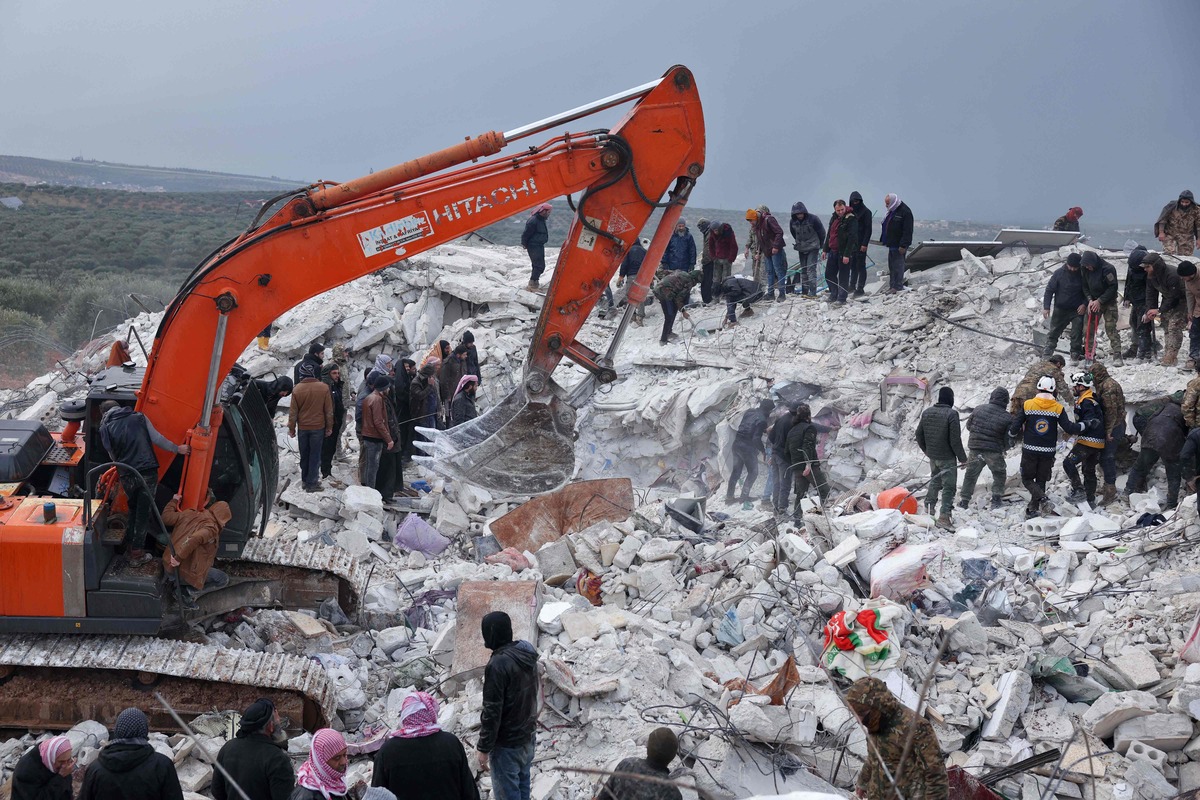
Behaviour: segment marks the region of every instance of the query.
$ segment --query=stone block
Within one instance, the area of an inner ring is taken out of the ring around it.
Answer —
[[[1180,714],[1165,714],[1157,713],[1128,720],[1117,726],[1113,735],[1114,739],[1113,749],[1125,755],[1133,742],[1140,742],[1148,747],[1167,752],[1182,750],[1193,736],[1193,725],[1190,717]]]
[[[396,651],[409,643],[411,633],[406,626],[395,626],[379,631],[376,636],[376,646],[390,657]]]
[[[985,723],[981,734],[985,740],[996,741],[1005,741],[1011,735],[1013,726],[1027,708],[1032,690],[1032,678],[1024,671],[1010,671],[1001,676],[997,686],[1000,697],[992,711],[992,715]]]
[[[546,544],[535,553],[538,568],[546,585],[553,586],[561,586],[576,572],[577,566],[568,541],[564,538]]]
[[[344,527],[337,535],[337,545],[354,557],[364,557],[370,550],[370,541],[366,533],[356,525]]]
[[[454,653],[451,672],[463,680],[481,673],[491,654],[482,641],[481,623],[483,616],[493,611],[502,611],[508,614],[512,622],[514,639],[537,642],[536,618],[541,598],[541,581],[508,581],[467,581],[459,585],[456,606]]]
[[[851,535],[840,544],[825,553],[823,558],[831,565],[837,567],[845,566],[855,560],[860,542],[856,535]]]
[[[346,488],[342,494],[342,506],[341,515],[343,519],[352,520],[360,513],[364,513],[383,521],[384,513],[381,494],[374,488],[355,485],[351,485]]]
[[[1128,720],[1157,713],[1159,709],[1157,699],[1152,694],[1143,691],[1108,692],[1096,700],[1083,715],[1082,721],[1097,738],[1106,738],[1112,734],[1120,724]]]
[[[1158,660],[1144,647],[1130,647],[1124,649],[1120,655],[1110,661],[1111,665],[1129,681],[1135,689],[1142,689],[1153,684],[1158,683],[1161,679],[1158,669]]]
[[[439,530],[447,534],[469,530],[470,520],[466,513],[458,504],[451,500],[446,495],[442,495],[437,507],[436,518],[436,524]]]
[[[1138,800],[1170,800],[1177,796],[1176,788],[1163,777],[1161,768],[1149,759],[1134,760],[1125,774],[1125,781],[1135,789]]]
[[[818,559],[818,555],[812,546],[799,535],[792,533],[788,533],[779,537],[779,546],[783,556],[797,568],[803,570],[811,569]]]
[[[1024,521],[1024,531],[1027,537],[1036,540],[1056,540],[1066,521],[1063,517],[1036,517]]]
[[[593,639],[598,636],[602,618],[600,614],[584,612],[566,612],[560,615],[559,619],[566,634],[572,642],[582,639]]]
[[[747,702],[741,702],[731,708],[729,712],[730,723],[741,731],[748,739],[770,744],[777,743],[786,743],[796,745],[810,745],[815,741],[817,722],[816,714],[808,710],[783,706],[760,705]]]
[[[181,789],[185,792],[200,792],[211,784],[214,771],[214,767],[193,758],[176,767],[176,771]]]

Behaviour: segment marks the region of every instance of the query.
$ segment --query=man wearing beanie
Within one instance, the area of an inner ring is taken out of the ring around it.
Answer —
[[[925,507],[932,515],[939,490],[941,494],[940,514],[937,519],[938,526],[947,529],[952,529],[951,514],[957,486],[957,467],[966,465],[966,455],[961,439],[961,429],[959,413],[954,409],[954,394],[950,386],[939,389],[938,402],[923,413],[916,431],[916,440],[921,450],[930,459],[931,477],[925,499]]]
[[[229,775],[229,781],[220,769],[214,771],[211,788],[214,800],[239,800],[242,796],[230,782],[235,783],[252,800],[286,800],[295,788],[295,775],[292,764],[285,751],[287,739],[273,702],[264,698],[252,703],[242,714],[236,737],[222,746],[216,761]]]
[[[148,721],[146,715],[137,708],[126,708],[117,718],[111,739],[101,750],[96,760],[87,768],[79,796],[80,800],[182,800],[183,794],[172,760],[155,751],[148,741]]]
[[[1189,344],[1189,354],[1186,369],[1190,371],[1195,369],[1200,360],[1200,277],[1197,273],[1197,266],[1192,261],[1182,261],[1177,268],[1177,273],[1182,281],[1185,291],[1187,309]]]
[[[1081,257],[1079,253],[1070,253],[1065,264],[1054,273],[1045,290],[1043,301],[1043,317],[1050,319],[1050,327],[1044,352],[1045,358],[1053,355],[1060,337],[1067,326],[1071,327],[1070,349],[1072,358],[1077,360],[1083,357],[1083,315],[1086,309],[1086,303],[1081,274]]]
[[[1111,360],[1114,365],[1119,366],[1123,365],[1120,338],[1117,328],[1118,308],[1118,284],[1115,266],[1100,258],[1095,251],[1087,251],[1081,256],[1082,280],[1085,295],[1088,301],[1087,308],[1090,317],[1102,316],[1111,350]]]
[[[681,800],[682,796],[679,788],[660,782],[670,779],[669,765],[678,752],[678,738],[668,727],[654,729],[647,741],[645,759],[633,757],[624,759],[619,763],[598,794],[598,800]],[[638,776],[647,776],[654,781],[640,780]]]
[[[1147,274],[1146,312],[1143,319],[1150,323],[1160,319],[1164,332],[1165,343],[1161,366],[1175,366],[1182,341],[1183,330],[1187,325],[1186,291],[1176,268],[1165,261],[1159,253],[1149,252],[1142,262]]]

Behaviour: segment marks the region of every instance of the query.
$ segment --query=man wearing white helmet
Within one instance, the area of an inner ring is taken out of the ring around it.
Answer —
[[[1077,372],[1072,375],[1071,380],[1076,400],[1074,409],[1076,421],[1083,427],[1070,454],[1064,459],[1064,469],[1070,480],[1073,489],[1067,500],[1075,502],[1086,497],[1088,503],[1094,507],[1096,503],[1097,477],[1096,470],[1106,443],[1104,423],[1104,410],[1094,396],[1094,382],[1091,372]],[[1079,472],[1080,464],[1083,469],[1082,481]]]
[[[1084,427],[1070,419],[1065,408],[1055,397],[1057,383],[1052,376],[1042,376],[1037,383],[1037,394],[1017,410],[1010,432],[1013,437],[1023,434],[1022,443],[1021,475],[1023,484],[1030,493],[1031,498],[1026,510],[1026,519],[1037,515],[1046,497],[1045,488],[1052,472],[1059,430],[1072,434],[1080,433]]]

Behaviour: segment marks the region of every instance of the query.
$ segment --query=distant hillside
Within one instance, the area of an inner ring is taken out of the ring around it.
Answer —
[[[164,168],[72,159],[67,161],[0,155],[0,182],[69,186],[149,192],[202,192],[261,191],[274,193],[304,185],[308,182],[180,168]]]

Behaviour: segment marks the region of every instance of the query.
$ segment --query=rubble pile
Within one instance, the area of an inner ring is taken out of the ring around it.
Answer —
[[[369,566],[361,609],[348,616],[333,599],[306,611],[246,610],[210,621],[201,635],[222,646],[308,656],[319,661],[338,686],[338,726],[353,744],[349,784],[369,780],[370,759],[414,688],[440,696],[443,728],[462,738],[472,759],[481,706],[481,614],[500,607],[540,653],[545,694],[532,787],[537,800],[592,798],[598,778],[577,770],[607,769],[640,750],[650,729],[665,725],[679,732],[684,761],[674,775],[721,799],[804,790],[847,795],[867,754],[865,735],[840,697],[845,681],[872,674],[932,723],[948,762],[978,777],[1055,749],[1053,760],[1007,774],[993,788],[1008,797],[1168,798],[1200,787],[1200,560],[1195,499],[1163,510],[1161,471],[1148,491],[1103,509],[1067,502],[1068,483],[1057,466],[1048,491],[1058,516],[1024,520],[1016,448],[1008,453],[1010,503],[990,510],[982,489],[946,532],[925,515],[878,507],[877,492],[902,485],[921,497],[929,468],[912,437],[936,387],[952,385],[962,417],[998,386],[1015,387],[1045,339],[1040,293],[1066,251],[1039,256],[1013,249],[911,275],[909,291],[835,309],[822,301],[763,303],[736,327],[722,328],[723,307],[697,308],[678,342],[662,347],[653,306],[644,327],[630,329],[615,366],[622,379],[581,409],[574,476],[629,502],[562,529],[504,516],[527,508],[525,497],[501,497],[413,465],[405,481],[424,480],[426,492],[385,505],[375,490],[351,485],[358,445],[348,425],[333,476],[347,487],[302,492],[296,459],[280,414],[281,494],[266,536],[343,548]],[[240,362],[254,375],[287,374],[311,341],[323,341],[347,362],[351,390],[378,353],[408,356],[473,330],[483,366],[482,409],[496,403],[516,384],[542,298],[527,291],[523,252],[503,247],[445,247],[312,299],[280,319],[268,350],[249,347]],[[769,393],[782,400],[805,399],[824,428],[819,447],[834,491],[823,509],[805,498],[803,524],[721,499],[729,447],[740,413]],[[153,744],[176,761],[187,790],[204,795],[216,751],[234,728],[230,713],[200,718],[197,738],[157,736]],[[1131,408],[1181,388],[1190,377],[1171,367],[1110,367]],[[25,417],[52,420],[59,402],[84,392],[80,378],[63,372],[43,377],[21,395]],[[87,765],[108,732],[89,720],[70,733]],[[599,350],[617,321],[594,314],[580,338]],[[0,743],[0,767],[8,770],[41,733]],[[584,373],[563,363],[554,378],[568,388]],[[149,342],[157,319],[144,314],[131,324]],[[301,734],[288,747],[302,758],[310,737]],[[1139,528],[1143,514],[1160,512],[1166,522]],[[1123,274],[1125,255],[1101,251]]]

